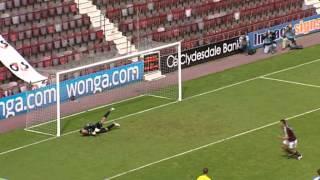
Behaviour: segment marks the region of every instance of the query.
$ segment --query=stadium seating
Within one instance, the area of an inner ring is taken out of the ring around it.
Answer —
[[[257,0],[228,0],[212,1],[188,0],[93,0],[94,4],[103,12],[108,19],[116,25],[123,34],[130,38],[133,44],[139,44],[147,39],[157,42],[171,42],[183,39],[183,49],[187,49],[232,38],[255,30],[272,26],[293,20],[313,15],[316,11],[312,9],[303,9],[303,0],[267,0],[263,1]],[[106,41],[104,37],[104,32],[100,29],[93,28],[89,16],[80,14],[76,3],[71,0],[38,1],[34,0],[1,0],[0,5],[0,32],[35,68],[66,67],[84,62],[87,56],[93,56],[102,53],[111,55],[115,53],[114,43]],[[5,85],[0,87],[0,97],[28,89],[26,85],[16,78],[5,68],[0,66],[0,83]],[[240,14],[240,20],[235,20],[235,13]]]
[[[65,66],[75,61],[79,62],[85,58],[81,58],[88,54],[104,53],[113,54],[112,50],[113,42],[105,42],[103,30],[92,28],[90,18],[86,15],[80,15],[74,1],[64,1],[60,0],[50,1],[18,0],[7,0],[0,3],[0,30],[1,34],[9,43],[15,47],[20,54],[25,57],[34,68],[44,68],[54,66]],[[11,72],[2,66],[0,69],[0,80],[2,90],[12,86],[6,86],[11,82],[19,82],[18,85],[26,86],[11,74]]]
[[[249,24],[264,18],[263,15],[279,16],[283,14],[293,12],[302,8],[303,1],[299,0],[277,1],[270,0],[264,1],[243,1],[227,0],[216,2],[189,0],[187,1],[171,0],[160,1],[158,0],[146,2],[125,1],[128,3],[118,3],[110,4],[110,1],[106,0],[96,0],[95,2],[100,8],[105,9],[106,16],[119,25],[119,29],[129,36],[133,36],[133,42],[137,44],[137,39],[146,38],[152,36],[152,39],[158,41],[173,41],[180,39],[192,38],[198,34],[202,34],[202,26],[209,27],[213,27],[206,31],[214,31],[234,25],[234,12],[240,11],[241,17],[241,21],[248,21]],[[188,33],[193,31],[195,33]]]
[[[168,42],[173,41],[184,39],[184,40],[188,39],[193,38],[198,35],[202,35],[207,32],[217,32],[236,27],[245,23],[245,24],[249,25],[253,23],[261,21],[265,21],[273,17],[279,17],[284,14],[289,14],[301,10],[301,1],[295,0],[290,1],[285,1],[285,3],[281,2],[283,1],[269,2],[265,1],[266,4],[262,4],[258,6],[251,8],[240,9],[241,21],[236,23],[233,13],[227,13],[223,15],[215,17],[216,16],[208,16],[201,19],[198,19],[194,22],[188,23],[184,23],[184,19],[179,21],[183,23],[173,23],[179,25],[172,25],[164,26],[161,31],[158,29],[146,34],[140,34],[139,37],[140,38],[151,36],[153,40],[158,41],[164,41]],[[279,3],[283,5],[276,8],[274,7]],[[133,40],[138,40],[134,35]]]
[[[206,33],[198,37],[191,38],[187,40],[184,41],[183,45],[183,49],[188,49],[199,46],[203,45],[217,42],[236,37],[240,37],[239,36],[247,33],[248,32],[255,31],[261,29],[288,22],[310,16],[314,14],[314,10],[313,9],[309,9],[307,10],[301,11],[279,17],[272,18],[265,21],[265,20],[253,23],[253,24],[248,25],[244,23],[241,25],[232,29],[227,29],[217,33],[214,32],[210,33]]]

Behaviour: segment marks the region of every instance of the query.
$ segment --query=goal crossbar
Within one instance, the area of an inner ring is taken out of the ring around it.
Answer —
[[[179,41],[180,42],[176,42],[161,46],[146,50],[134,52],[126,55],[117,57],[110,59],[105,60],[94,63],[81,66],[69,69],[67,70],[59,71],[55,74],[59,75],[72,72],[83,69],[108,63],[110,63],[123,59],[128,59],[151,52],[156,51],[158,51],[162,49],[173,47],[178,47],[178,52],[181,52],[181,42]],[[178,53],[178,56],[181,55],[181,53]],[[178,63],[180,62],[182,61],[178,61]],[[180,60],[181,56],[180,58],[178,57]],[[180,47],[180,51],[179,49]],[[178,67],[180,67],[179,65]]]
[[[181,66],[181,41],[177,41],[179,42],[176,42],[160,46],[145,50],[141,51],[134,52],[126,55],[117,57],[110,59],[108,59],[94,63],[81,66],[61,71],[56,72],[56,89],[57,99],[56,103],[57,109],[56,107],[57,121],[56,126],[57,130],[56,132],[56,136],[61,136],[61,110],[60,91],[60,87],[59,89],[60,83],[60,75],[70,73],[81,70],[101,65],[108,63],[112,63],[123,59],[131,59],[151,52],[158,51],[162,50],[163,49],[175,47],[177,48],[178,68],[177,70],[178,74],[178,96],[177,101],[181,101],[182,99],[182,78],[181,71],[182,73]]]

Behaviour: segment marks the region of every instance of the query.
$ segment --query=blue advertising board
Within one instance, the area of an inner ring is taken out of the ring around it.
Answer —
[[[61,102],[69,100],[72,97],[78,97],[85,96],[101,92],[106,90],[120,87],[132,83],[143,80],[144,72],[144,61],[140,61],[135,63],[97,72],[61,82],[60,85],[60,100]],[[57,99],[56,89],[56,85],[53,84],[48,86],[31,91],[21,93],[3,98],[0,99],[0,120],[2,120],[15,115],[25,113],[28,111],[33,110],[37,108],[45,107],[56,103]]]
[[[259,48],[263,46],[263,42],[262,37],[268,30],[271,30],[275,32],[276,36],[276,41],[277,41],[281,40],[281,36],[284,31],[285,27],[289,26],[287,25],[292,23],[296,36],[300,36],[312,33],[320,30],[320,15],[318,14],[299,20],[297,20],[279,25],[268,28],[263,29],[253,32],[248,33],[250,46],[252,48]]]

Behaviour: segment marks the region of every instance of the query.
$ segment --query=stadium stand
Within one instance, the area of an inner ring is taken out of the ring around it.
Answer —
[[[95,55],[98,53],[103,53],[103,56],[114,54],[117,52],[112,52],[113,41],[105,41],[102,29],[92,28],[90,18],[86,15],[80,15],[74,1],[40,1],[8,0],[0,3],[1,18],[0,19],[0,30],[2,35],[10,44],[14,46],[21,55],[26,58],[33,67],[38,68],[44,68],[54,66],[59,66],[82,61],[86,59],[85,55]],[[13,76],[11,72],[1,65],[0,70],[0,75],[1,87],[7,96],[25,90],[27,85]]]
[[[317,12],[314,7],[305,6],[303,0],[267,0],[263,1],[257,0],[224,0],[218,1],[184,0],[93,0],[93,4],[104,14],[106,19],[113,23],[131,42],[141,48],[140,44],[154,42],[170,42],[183,40],[183,50],[240,36],[249,32],[313,15]],[[108,57],[115,56],[117,52],[114,41],[106,41],[104,28],[93,28],[92,19],[86,14],[79,14],[79,1],[59,0],[42,1],[38,0],[0,0],[0,31],[3,37],[12,45],[37,69],[62,68],[73,67],[83,63],[95,61],[101,57]],[[15,77],[4,67],[0,65],[0,97],[17,93],[29,89],[28,85]],[[239,20],[235,19],[235,14],[239,16]]]
[[[224,31],[231,29],[241,29],[241,27],[247,26],[261,22],[268,22],[273,19],[278,18],[293,18],[287,20],[289,21],[299,17],[304,17],[310,15],[310,12],[315,10],[303,10],[303,0],[295,0],[281,1],[277,0],[257,1],[250,1],[228,0],[215,2],[211,1],[201,1],[191,0],[187,1],[171,0],[158,0],[145,2],[135,1],[127,1],[119,3],[109,0],[95,0],[94,3],[104,11],[107,17],[120,26],[118,28],[128,36],[132,36],[133,43],[138,43],[146,39],[150,39],[161,42],[171,42],[184,39],[184,48],[191,48],[188,41],[194,41],[194,39],[200,39],[196,46],[202,44],[203,40],[210,36],[217,36],[217,41],[232,37],[225,35]],[[235,11],[240,13],[240,21],[235,21],[234,16]],[[270,23],[263,26],[264,27],[272,24]],[[292,17],[292,13],[297,16]],[[254,25],[252,28],[257,29]],[[286,17],[283,15],[290,15]]]

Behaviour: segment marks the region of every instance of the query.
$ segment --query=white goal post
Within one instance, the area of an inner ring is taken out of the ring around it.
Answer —
[[[143,109],[138,110],[143,111],[147,109],[182,100],[182,86],[181,59],[181,41],[172,43],[125,55],[65,70],[55,72],[55,80],[56,102],[51,108],[46,107],[37,109],[38,113],[30,113],[34,115],[47,109],[57,112],[51,112],[50,118],[45,119],[36,115],[27,119],[27,125],[26,130],[33,132],[55,136],[60,136],[65,133],[66,126],[71,126],[74,120],[67,122],[63,122],[67,119],[78,114],[85,116],[84,112],[114,104],[121,103],[134,104],[133,100],[138,99],[140,101],[144,100],[150,104]],[[170,55],[176,56],[176,66],[174,70],[168,70],[165,64],[165,59]],[[84,116],[78,124],[87,123],[88,119]],[[98,119],[94,119],[90,121],[95,121]],[[42,114],[49,114],[47,112]]]

